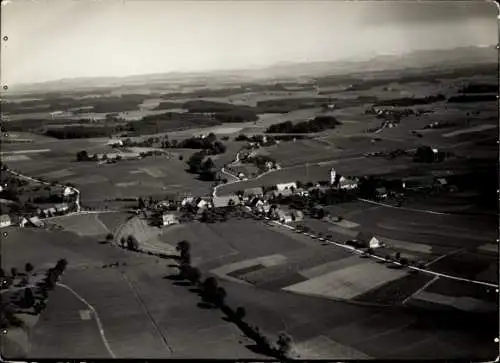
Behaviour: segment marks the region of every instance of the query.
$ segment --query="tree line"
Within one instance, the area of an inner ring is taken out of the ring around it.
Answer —
[[[335,117],[331,116],[316,116],[314,119],[293,124],[291,121],[287,121],[280,123],[275,124],[270,126],[266,131],[266,133],[314,133],[323,131],[327,129],[332,129],[341,124]]]

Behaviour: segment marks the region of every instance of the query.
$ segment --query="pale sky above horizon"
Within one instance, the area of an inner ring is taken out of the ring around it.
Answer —
[[[396,54],[425,49],[445,49],[463,46],[482,46],[496,44],[498,40],[497,7],[492,3],[480,1],[397,2],[367,1],[269,1],[261,0],[245,1],[103,0],[13,0],[2,6],[1,21],[2,37],[8,35],[8,42],[2,41],[1,76],[3,85],[80,77],[119,76],[177,71],[194,71],[262,67],[280,62],[321,61],[368,57],[377,54]]]

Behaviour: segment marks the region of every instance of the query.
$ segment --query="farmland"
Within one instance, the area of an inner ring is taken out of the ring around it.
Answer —
[[[30,176],[78,187],[83,212],[47,219],[60,230],[8,227],[2,245],[2,268],[21,267],[29,260],[39,274],[60,258],[68,259],[68,268],[31,332],[31,357],[96,358],[164,358],[263,359],[237,327],[222,316],[220,310],[203,308],[194,291],[171,277],[178,272],[174,259],[156,256],[152,253],[177,254],[176,245],[183,240],[190,242],[190,261],[205,277],[214,276],[227,293],[227,305],[246,308],[248,321],[273,340],[284,331],[292,337],[294,353],[301,358],[346,359],[381,358],[408,359],[491,358],[497,351],[493,339],[498,329],[495,307],[498,278],[497,221],[489,198],[495,181],[488,171],[495,168],[498,105],[490,99],[458,96],[465,89],[463,83],[493,83],[493,74],[427,70],[421,75],[397,71],[345,77],[326,75],[288,82],[232,80],[173,81],[96,90],[33,95],[34,100],[8,101],[1,157],[8,167]],[[142,215],[128,213],[139,206],[138,198],[152,197],[158,200],[187,196],[206,197],[212,194],[214,185],[187,171],[187,161],[198,149],[163,147],[162,154],[111,163],[75,160],[79,151],[95,154],[158,151],[160,146],[132,146],[117,150],[108,145],[108,135],[137,142],[154,137],[177,142],[214,133],[227,151],[210,156],[217,172],[232,162],[243,147],[253,147],[247,142],[234,140],[237,135],[262,135],[273,125],[289,121],[293,126],[321,116],[331,116],[340,122],[334,128],[308,134],[307,138],[254,147],[253,153],[273,158],[282,168],[253,177],[257,167],[240,164],[227,169],[232,173],[244,172],[251,179],[243,181],[222,173],[230,182],[217,188],[217,195],[228,195],[244,189],[294,181],[329,184],[330,170],[349,177],[377,176],[383,178],[446,177],[455,188],[444,187],[430,192],[408,192],[404,201],[389,198],[376,201],[363,198],[322,206],[333,217],[343,217],[337,221],[305,217],[299,224],[332,241],[325,241],[264,221],[235,217],[223,222],[205,223],[197,220],[159,228]],[[399,253],[402,258],[422,263],[426,270],[421,272],[357,254],[337,245],[356,238],[359,231],[367,231],[386,244],[375,251],[377,257]],[[411,155],[422,144],[451,153],[444,161],[433,163],[416,163]],[[128,251],[117,243],[133,234],[144,253]],[[33,198],[50,192],[26,188],[18,207]],[[76,104],[88,108],[71,111],[71,115],[49,113]],[[12,339],[1,345],[6,355],[18,349]],[[396,150],[407,151],[393,158],[369,154]],[[85,133],[85,128],[98,128],[96,134]],[[45,123],[55,132],[47,133],[41,128]],[[103,241],[110,232],[114,240]]]

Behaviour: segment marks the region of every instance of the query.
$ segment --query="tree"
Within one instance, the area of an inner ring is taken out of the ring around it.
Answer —
[[[227,296],[227,293],[225,289],[221,287],[218,287],[216,291],[215,299],[216,303],[220,306],[224,306],[225,300]]]
[[[192,155],[191,156],[187,162],[189,169],[190,173],[198,173],[202,169],[203,161],[203,160],[205,156],[204,152],[197,152]]]
[[[176,248],[176,249],[181,255],[184,253],[189,253],[190,251],[190,244],[187,240],[183,240],[179,242],[178,241]]]
[[[86,150],[83,150],[78,152],[77,153],[76,155],[77,161],[87,161],[89,160],[89,156],[87,151]]]
[[[132,251],[138,251],[139,247],[139,243],[137,239],[133,235],[129,235],[127,238],[126,243],[127,250],[128,249]]]
[[[191,267],[188,271],[187,279],[194,285],[197,285],[199,282],[201,277],[201,273],[199,269]]]
[[[66,268],[68,263],[66,259],[63,258],[63,259],[58,260],[55,267],[55,271],[59,274],[61,274]]]
[[[414,161],[418,162],[422,162],[429,163],[433,162],[435,157],[434,153],[431,147],[427,146],[421,146],[419,147],[418,147],[416,152],[414,156]]]
[[[214,167],[215,169],[215,164],[212,159],[212,158],[209,157],[203,164],[202,169],[205,171],[211,171]]]
[[[212,299],[216,296],[218,285],[217,280],[213,277],[209,277],[204,280],[204,281],[202,285],[204,294],[210,299]]]
[[[26,273],[30,274],[34,269],[34,266],[30,263],[29,262],[25,264],[25,269]]]
[[[217,140],[217,136],[212,132],[208,134],[205,139],[210,143],[212,143],[216,141]]]
[[[288,354],[290,352],[292,339],[289,335],[285,333],[281,333],[278,338],[277,343],[277,349],[280,354],[284,356]]]
[[[242,307],[238,307],[236,310],[235,315],[237,320],[243,320],[246,315],[246,310]]]
[[[25,288],[24,291],[24,296],[23,301],[24,305],[28,308],[30,308],[34,305],[35,301],[33,292],[31,288]]]
[[[191,259],[189,251],[183,251],[182,253],[181,251],[180,259],[181,263],[185,265],[190,266],[191,262]]]

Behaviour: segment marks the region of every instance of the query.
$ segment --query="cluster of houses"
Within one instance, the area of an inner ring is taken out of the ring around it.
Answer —
[[[67,185],[62,191],[63,200],[67,202],[58,203],[45,208],[38,208],[35,212],[28,215],[12,216],[8,214],[4,214],[0,215],[0,228],[16,225],[20,227],[24,227],[28,226],[35,227],[44,227],[43,218],[48,218],[63,215],[70,212],[72,209],[72,197],[76,195],[75,189]]]

